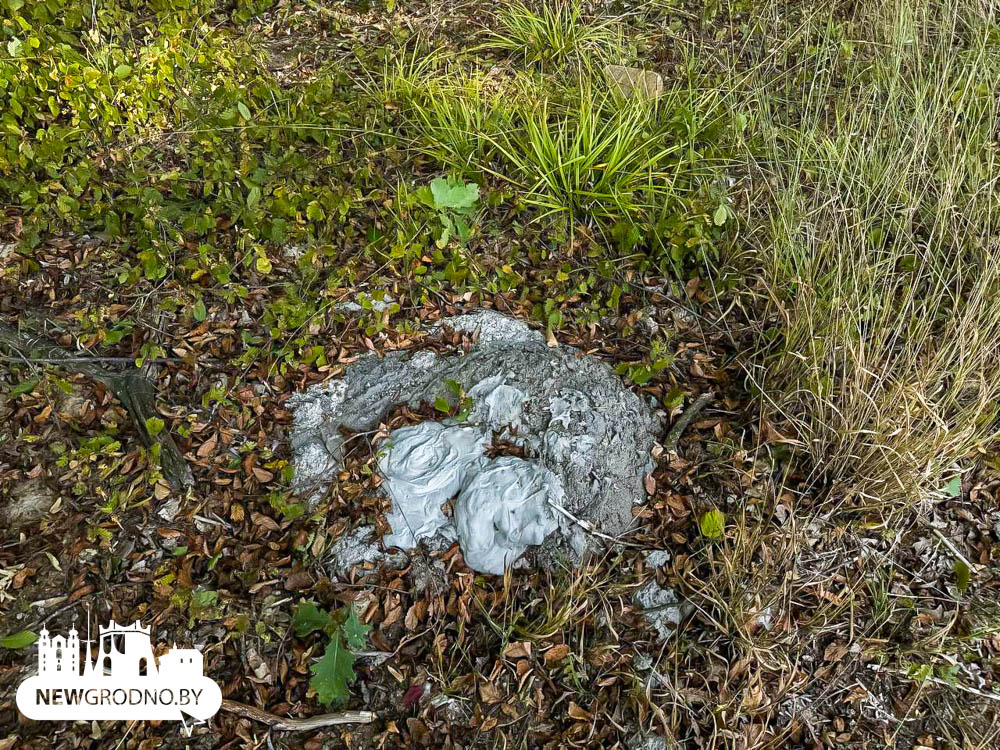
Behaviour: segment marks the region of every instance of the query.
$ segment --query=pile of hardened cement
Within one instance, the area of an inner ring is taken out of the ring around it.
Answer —
[[[409,549],[420,540],[459,540],[466,563],[475,570],[500,574],[531,546],[540,545],[541,559],[578,564],[589,546],[590,534],[571,518],[614,537],[629,529],[633,505],[645,501],[644,477],[652,468],[651,451],[662,421],[644,401],[627,389],[607,364],[567,346],[549,347],[541,336],[520,321],[484,310],[443,320],[440,326],[474,335],[471,350],[445,357],[426,350],[366,356],[347,367],[342,377],[295,396],[292,441],[297,488],[317,501],[343,464],[343,432],[370,432],[398,406],[419,407],[443,398],[457,405],[454,382],[460,386],[467,415],[463,420],[428,421],[396,430],[376,448],[383,489],[393,502],[385,545]],[[518,446],[527,458],[486,456],[486,449],[498,440]],[[441,509],[452,499],[453,522]]]

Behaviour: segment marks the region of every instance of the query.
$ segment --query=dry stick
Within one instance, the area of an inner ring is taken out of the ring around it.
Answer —
[[[323,714],[303,719],[284,718],[272,713],[244,704],[225,699],[221,703],[221,710],[236,714],[241,717],[264,723],[277,730],[284,731],[307,731],[335,725],[354,723],[371,723],[377,718],[375,712],[365,711],[349,711]]]
[[[944,687],[955,689],[986,699],[1000,702],[1000,693],[995,693],[982,690],[956,682],[952,682],[929,675],[924,677],[915,677],[906,671],[883,667],[876,664],[868,665],[870,669],[887,674],[891,674],[910,679],[918,682],[922,680]]]
[[[151,435],[147,427],[147,420],[157,416],[155,405],[155,393],[151,383],[142,373],[135,370],[113,373],[99,366],[96,361],[70,352],[40,337],[23,334],[0,323],[0,346],[23,358],[28,363],[58,360],[59,366],[67,370],[83,374],[106,385],[124,406],[139,432],[141,440],[146,447],[160,446],[160,460],[164,476],[175,489],[182,490],[193,485],[193,477],[188,465],[169,432],[165,430],[156,435]]]
[[[600,531],[591,523],[585,520],[577,518],[559,504],[549,500],[548,503],[550,507],[587,532],[610,543],[623,546],[639,548],[643,546],[623,541]]]
[[[666,452],[671,452],[675,451],[681,435],[698,413],[714,399],[714,395],[711,391],[700,395],[683,413],[672,427],[669,432],[665,441],[664,446]]]

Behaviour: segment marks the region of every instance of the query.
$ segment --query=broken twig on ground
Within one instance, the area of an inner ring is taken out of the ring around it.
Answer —
[[[241,703],[224,699],[221,706],[221,710],[236,714],[241,717],[264,723],[277,730],[284,731],[305,731],[317,729],[329,726],[353,723],[371,723],[376,719],[376,713],[368,711],[348,711],[322,714],[304,719],[287,718]]]
[[[155,435],[150,434],[147,425],[147,420],[158,415],[155,405],[155,392],[149,379],[129,362],[129,368],[119,373],[109,371],[99,365],[97,360],[69,352],[37,335],[25,334],[0,323],[0,347],[5,348],[28,363],[39,363],[58,362],[58,366],[70,371],[80,373],[105,384],[126,409],[137,429],[144,445],[149,448],[155,445],[160,445],[160,461],[164,476],[173,488],[183,490],[193,485],[193,478],[187,463],[167,429]]]
[[[664,443],[664,447],[667,452],[671,452],[675,451],[680,438],[684,431],[697,414],[714,399],[714,393],[708,392],[702,394],[684,411],[670,430]]]

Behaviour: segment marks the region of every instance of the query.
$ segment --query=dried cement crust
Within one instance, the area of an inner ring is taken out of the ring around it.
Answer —
[[[523,447],[528,456],[559,477],[564,493],[563,506],[577,518],[590,522],[605,534],[618,535],[630,527],[632,506],[645,500],[643,478],[652,468],[650,452],[663,427],[650,406],[629,390],[607,364],[567,346],[548,347],[540,335],[521,322],[486,310],[442,321],[446,327],[475,333],[477,341],[467,353],[441,357],[429,351],[392,352],[382,357],[370,354],[347,367],[342,379],[313,388],[295,398],[292,440],[297,486],[317,499],[341,465],[343,448],[342,428],[354,432],[373,431],[393,409],[404,404],[414,407],[440,399],[456,400],[446,382],[457,381],[473,404],[464,425],[481,429],[490,440],[505,439]],[[560,525],[561,533],[551,535],[545,546],[560,547],[578,562],[588,543],[580,528]]]

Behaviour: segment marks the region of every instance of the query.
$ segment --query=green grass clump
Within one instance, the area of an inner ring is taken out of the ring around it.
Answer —
[[[752,235],[778,329],[765,331],[755,376],[774,409],[792,422],[820,475],[877,504],[917,499],[942,484],[942,476],[957,461],[996,436],[1000,388],[1000,214],[995,179],[1000,161],[995,145],[1000,67],[989,20],[952,0],[920,8],[905,2],[884,4],[871,14],[870,46],[845,47],[834,21],[815,27],[812,79],[799,98],[800,121],[790,126],[774,87],[760,87],[753,103],[758,141],[749,144],[751,174],[765,176],[773,191]]]
[[[451,61],[440,55],[411,53],[386,68],[378,94],[403,116],[402,133],[412,137],[412,144],[453,172],[473,177],[484,172],[514,187],[521,203],[535,210],[535,219],[556,218],[571,226],[584,222],[621,251],[651,249],[659,260],[676,269],[695,259],[700,263],[713,253],[728,213],[719,211],[726,199],[712,162],[719,147],[716,119],[690,89],[672,90],[656,102],[624,97],[611,88],[594,66],[584,67],[570,75],[551,77],[535,72],[514,71],[475,60]]]
[[[613,21],[589,21],[583,17],[579,2],[554,0],[544,4],[538,12],[517,1],[499,11],[496,16],[496,29],[490,32],[486,46],[511,52],[520,57],[527,63],[562,65],[570,61],[583,61],[593,54],[603,56],[621,47],[621,35]]]
[[[589,219],[607,227],[627,217],[638,217],[668,198],[671,191],[670,158],[683,148],[658,116],[657,109],[641,101],[618,101],[587,81],[567,104],[545,100],[521,113],[515,126],[493,138],[497,151],[503,156],[506,169],[499,174],[516,182],[524,192],[525,200],[540,209],[542,216],[564,212],[571,220]]]
[[[381,94],[385,100],[402,107],[408,126],[420,149],[453,170],[461,172],[477,172],[494,154],[494,140],[510,126],[515,112],[532,101],[529,79],[495,70],[450,65],[440,52],[413,54],[402,58],[386,69],[383,75]]]

